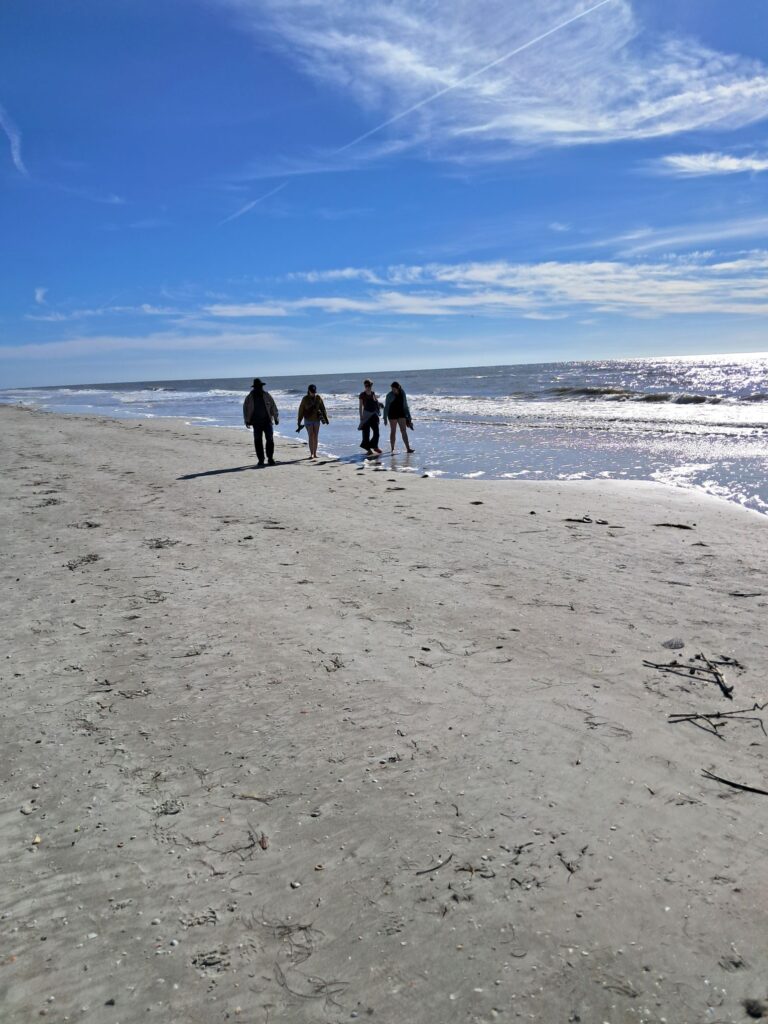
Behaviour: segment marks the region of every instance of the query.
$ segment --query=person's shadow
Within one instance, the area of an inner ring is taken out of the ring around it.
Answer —
[[[281,460],[276,462],[274,466],[260,466],[252,464],[242,466],[191,473],[176,477],[180,481],[192,480],[194,479],[249,471],[274,470],[282,466],[295,464],[307,460],[303,459],[295,459],[291,460]]]

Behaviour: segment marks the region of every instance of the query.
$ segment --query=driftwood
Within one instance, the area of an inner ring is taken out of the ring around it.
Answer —
[[[753,711],[762,711],[767,707],[767,703],[760,704],[755,702],[752,707],[728,712],[700,713],[684,713],[670,714],[668,718],[669,724],[679,724],[683,722],[689,722],[704,730],[715,735],[720,739],[726,738],[718,732],[729,720],[747,722],[758,722],[763,734],[768,736],[762,718],[756,715],[749,715]]]
[[[706,777],[731,787],[739,790],[768,796],[768,790],[758,788],[732,781],[716,775],[703,768],[702,774]]]
[[[734,687],[727,684],[718,666],[725,665],[741,668],[742,666],[736,661],[730,658],[710,659],[700,653],[690,660],[703,662],[703,664],[686,664],[677,660],[665,663],[659,663],[643,660],[643,666],[674,674],[702,679],[716,684],[727,699],[732,700]]]

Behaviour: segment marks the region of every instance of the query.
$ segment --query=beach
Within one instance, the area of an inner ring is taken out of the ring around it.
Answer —
[[[0,998],[4,1021],[183,1022],[476,1022],[505,1021],[698,1024],[767,1017],[768,737],[767,683],[768,518],[718,499],[645,482],[439,480],[354,462],[307,462],[305,447],[279,440],[276,467],[256,471],[250,432],[0,407],[4,543],[3,772],[3,947]]]

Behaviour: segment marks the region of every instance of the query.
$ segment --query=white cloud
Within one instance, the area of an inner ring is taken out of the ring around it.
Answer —
[[[174,308],[154,306],[148,303],[144,303],[138,306],[107,306],[92,308],[83,308],[64,311],[57,311],[53,310],[45,313],[27,315],[25,319],[34,321],[53,322],[61,322],[101,317],[130,314],[138,314],[154,316],[182,315],[182,311]],[[36,289],[36,302],[38,290],[45,293],[48,289]]]
[[[640,229],[594,243],[591,247],[620,247],[622,256],[633,256],[657,250],[672,251],[719,242],[757,238],[763,239],[768,237],[768,217],[738,218],[726,221],[716,221],[706,224],[680,225],[658,230],[649,228]]]
[[[721,153],[711,152],[708,153],[667,155],[659,163],[660,169],[665,173],[683,177],[732,174],[739,173],[758,173],[768,170],[768,156],[759,156],[755,155],[739,157]]]
[[[310,283],[357,279],[376,284],[384,283],[376,273],[366,268],[348,267],[323,271],[296,272],[287,275],[287,280],[301,280]]]
[[[46,360],[60,358],[72,359],[102,355],[117,355],[130,352],[147,352],[155,354],[170,352],[192,352],[202,351],[208,353],[260,350],[275,351],[284,349],[289,345],[285,339],[273,334],[235,333],[205,333],[196,335],[167,332],[157,332],[143,336],[104,335],[96,337],[81,337],[58,341],[0,346],[0,359],[11,360],[15,359]]]
[[[737,258],[715,261],[705,254],[641,262],[611,260],[564,262],[552,261],[528,264],[502,261],[396,267],[373,272],[363,268],[345,268],[336,280],[347,288],[343,294],[312,295],[276,301],[283,315],[300,315],[315,311],[325,314],[358,314],[422,317],[470,315],[489,317],[521,316],[530,319],[560,319],[568,315],[601,312],[633,316],[723,314],[768,315],[768,251],[759,250]],[[205,307],[207,315],[237,318],[253,317],[264,306],[245,303]],[[334,278],[325,271],[314,279],[323,284]],[[384,286],[379,288],[369,285],[371,277]],[[366,291],[360,292],[360,281],[367,283]]]
[[[45,297],[47,293],[48,289],[44,287],[37,287],[34,292],[35,298],[35,302],[40,305],[46,305]]]
[[[9,141],[12,161],[17,171],[26,177],[30,176],[22,159],[21,146],[21,135],[14,123],[1,104],[0,106],[0,125],[5,133]]]
[[[631,0],[613,0],[550,35],[551,30],[596,6],[588,0],[529,0],[514,5],[507,0],[400,0],[326,0],[321,4],[300,0],[214,0],[237,13],[239,21],[263,41],[266,34],[312,78],[341,89],[371,114],[372,127],[356,140],[329,138],[328,147],[341,149],[396,121],[401,143],[414,144],[427,139],[433,152],[496,158],[529,146],[555,146],[668,136],[704,128],[732,129],[768,117],[768,68],[760,61],[714,51],[691,39],[649,36],[639,23]]]
[[[272,303],[242,303],[238,304],[216,304],[205,307],[203,312],[215,317],[232,318],[279,317],[287,315],[284,304]]]

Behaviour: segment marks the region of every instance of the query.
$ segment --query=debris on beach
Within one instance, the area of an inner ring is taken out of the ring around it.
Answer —
[[[97,554],[91,553],[70,560],[66,563],[66,567],[71,571],[72,571],[85,565],[94,563],[100,560],[101,556]]]

